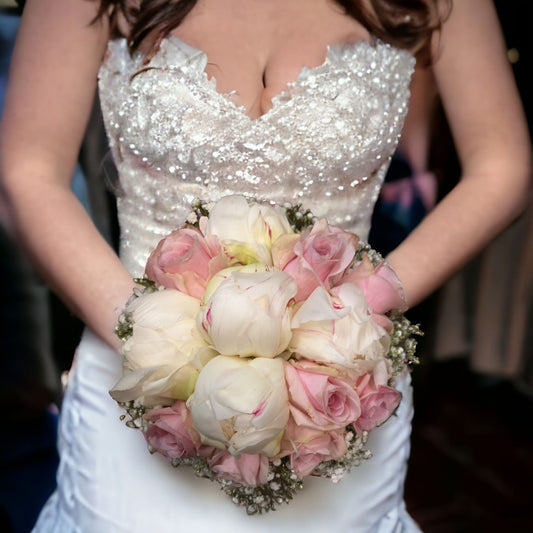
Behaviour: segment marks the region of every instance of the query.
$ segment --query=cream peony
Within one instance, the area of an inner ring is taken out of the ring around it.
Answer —
[[[207,299],[204,303],[202,311],[198,317],[198,326],[205,338],[222,355],[256,356],[273,358],[277,356],[287,348],[291,335],[290,315],[289,304],[297,292],[296,283],[288,274],[259,265],[249,265],[220,271],[208,285],[206,292]]]
[[[294,232],[291,227],[282,208],[247,201],[243,196],[233,195],[224,197],[218,201],[210,212],[209,219],[201,219],[201,228],[204,235],[209,236],[213,235],[217,236],[228,258],[234,263],[249,264],[259,262],[268,265],[272,265],[271,245],[281,235]]]
[[[371,312],[361,290],[353,284],[347,283],[334,288],[330,293],[320,286],[303,302],[295,313],[292,320],[293,335],[289,347],[298,357],[326,363],[336,363],[350,368],[366,367],[361,362],[384,358],[390,345],[390,338],[386,331],[372,320]]]
[[[201,304],[197,299],[172,289],[168,289],[150,293],[145,293],[131,302],[125,310],[130,313],[133,326],[133,333],[122,346],[124,373],[121,379],[110,392],[113,398],[118,401],[128,401],[138,399],[145,405],[172,405],[176,399],[186,400],[192,392],[199,371],[208,360],[213,356],[214,352],[201,337],[196,327],[196,318]]]
[[[268,456],[275,456],[279,451],[281,438],[289,417],[289,407],[284,375],[284,362],[279,358],[274,359],[260,358],[245,360],[234,357],[217,356],[206,364],[199,375],[194,393],[187,402],[193,418],[194,425],[205,444],[228,450],[232,455],[262,453]]]

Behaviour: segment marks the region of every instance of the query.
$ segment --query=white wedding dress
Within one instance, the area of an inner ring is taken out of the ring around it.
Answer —
[[[120,180],[118,204],[122,235],[121,258],[133,275],[141,277],[147,256],[159,239],[184,222],[194,199],[215,200],[232,192],[279,203],[297,203],[366,238],[371,214],[389,161],[398,140],[406,110],[414,61],[410,54],[377,41],[329,47],[325,63],[315,68],[304,68],[298,79],[273,100],[273,108],[255,121],[231,101],[231,95],[219,94],[204,72],[207,61],[205,54],[174,37],[167,37],[148,65],[143,65],[141,56],[130,57],[124,40],[113,41],[100,72],[100,92],[104,117]],[[192,533],[327,532],[388,533],[420,531],[404,509],[403,490],[409,446],[412,399],[409,376],[405,373],[396,382],[404,397],[395,417],[372,432],[368,444],[374,455],[336,485],[325,479],[309,479],[291,503],[265,515],[247,516],[244,509],[233,505],[217,484],[195,477],[189,468],[172,468],[161,456],[149,454],[141,434],[120,422],[121,410],[107,393],[121,374],[121,358],[90,332],[86,332],[76,355],[62,409],[59,437],[61,458],[57,489],[43,510],[34,531],[41,533],[134,533],[186,531]]]

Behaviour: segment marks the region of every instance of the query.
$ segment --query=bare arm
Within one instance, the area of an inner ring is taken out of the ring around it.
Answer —
[[[435,75],[457,148],[462,166],[462,180],[440,203],[424,221],[388,258],[403,281],[409,305],[414,305],[435,289],[521,212],[529,195],[529,181],[531,172],[530,145],[526,126],[517,92],[507,60],[502,36],[492,3],[487,0],[455,0],[451,17],[444,25],[441,42],[442,51],[434,66]]]
[[[133,285],[132,278],[99,234],[70,189],[70,181],[93,100],[98,69],[108,40],[107,29],[104,23],[90,25],[98,7],[98,2],[62,0],[28,0],[14,53],[0,135],[0,173],[3,189],[11,207],[10,215],[17,234],[29,251],[44,275],[72,309],[99,335],[110,344],[118,346],[113,334],[113,326],[119,311],[127,299]]]

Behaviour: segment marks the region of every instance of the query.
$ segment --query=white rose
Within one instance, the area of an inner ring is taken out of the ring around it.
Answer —
[[[218,201],[210,212],[208,220],[202,222],[202,230],[205,235],[216,235],[221,243],[226,254],[233,261],[241,264],[260,263],[272,266],[271,245],[281,234],[294,233],[282,208],[253,202],[249,203],[243,196],[232,195],[224,197]]]
[[[354,368],[364,368],[364,361],[382,359],[386,354],[390,345],[390,338],[386,331],[372,320],[371,312],[361,290],[350,282],[333,289],[330,295],[322,286],[316,289],[294,314],[292,321],[293,334],[289,347],[297,356],[316,361],[328,363],[335,363]]]
[[[189,399],[187,404],[191,411],[195,427],[200,434],[203,443],[227,450],[235,456],[241,453],[274,456],[278,453],[282,434],[289,418],[289,407],[284,375],[284,363],[280,358],[272,359],[258,358],[245,360],[233,357],[217,356],[207,363],[200,373],[194,393]]]
[[[177,399],[186,400],[192,392],[200,369],[215,354],[202,338],[196,327],[196,317],[200,307],[199,300],[172,289],[167,289],[150,293],[145,293],[131,302],[127,307],[133,326],[132,334],[122,346],[124,373],[122,377],[112,390],[111,395],[117,401],[140,400],[144,405],[171,404]]]
[[[289,303],[294,297],[297,291],[296,283],[289,275],[277,270],[267,270],[263,265],[250,265],[221,271],[207,286],[206,294],[210,295],[204,303],[202,311],[198,316],[198,328],[220,354],[225,355],[275,357],[285,350],[290,340],[291,331]]]

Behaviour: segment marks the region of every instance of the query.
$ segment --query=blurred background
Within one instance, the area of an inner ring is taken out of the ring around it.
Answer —
[[[425,533],[533,532],[532,494],[533,490],[533,211],[530,207],[519,219],[439,291],[408,314],[412,321],[420,323],[426,334],[420,342],[421,365],[414,371],[415,407],[411,461],[405,490],[408,508]],[[69,369],[83,326],[65,308],[38,277],[10,234],[8,218],[0,199],[0,400],[4,418],[0,435],[0,532],[23,533],[30,531],[40,509],[55,487],[57,421],[61,406],[61,375]],[[370,243],[384,254],[399,244],[459,179],[459,165],[430,70],[417,69],[413,82],[409,118],[374,214]],[[116,248],[118,236],[114,199],[107,186],[114,178],[97,98],[73,179],[73,189],[106,240]],[[533,14],[530,2],[496,0],[512,66],[531,126],[531,59],[529,25]],[[0,120],[10,57],[23,5],[10,0],[0,0]]]

